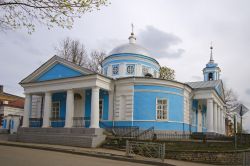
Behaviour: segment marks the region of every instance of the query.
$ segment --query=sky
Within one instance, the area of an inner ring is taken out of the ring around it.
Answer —
[[[152,56],[158,60],[162,66],[167,66],[175,70],[176,74],[176,80],[181,82],[198,81],[203,81],[202,69],[209,60],[210,54],[210,45],[212,41],[214,47],[213,52],[214,59],[221,69],[221,78],[227,88],[232,88],[235,92],[241,102],[250,108],[250,77],[249,73],[250,69],[250,12],[249,8],[250,4],[250,0],[144,0],[109,0],[110,4],[100,10],[87,13],[80,19],[76,19],[73,28],[69,30],[67,29],[55,28],[49,31],[45,26],[37,25],[35,32],[30,35],[24,29],[13,31],[0,32],[0,84],[4,85],[5,92],[12,93],[23,96],[23,89],[18,83],[56,53],[55,49],[61,41],[67,37],[81,41],[89,51],[96,50],[102,50],[108,53],[115,47],[121,44],[128,42],[128,38],[131,32],[131,23],[134,23],[134,32],[138,43],[144,46],[152,52]],[[243,120],[245,128],[250,130],[250,113],[245,115]]]

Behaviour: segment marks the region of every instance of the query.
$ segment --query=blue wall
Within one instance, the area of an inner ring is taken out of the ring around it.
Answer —
[[[62,92],[58,93],[54,93],[52,96],[52,102],[60,102],[60,118],[63,120],[65,120],[66,112],[66,101],[67,93],[65,92]],[[64,127],[65,123],[65,121],[59,121],[57,122],[51,122],[51,126],[54,127]]]
[[[59,63],[53,66],[53,67],[43,74],[36,80],[39,81],[43,81],[56,79],[72,77],[83,75],[83,74],[78,71],[72,69],[62,64]]]
[[[188,124],[175,122],[159,121],[123,121],[115,121],[114,124],[114,126],[136,126],[140,128],[145,130],[153,126],[155,130],[161,130],[178,131],[180,132],[185,131],[192,131],[196,128]],[[105,127],[112,127],[113,124],[112,121],[102,121],[104,122],[100,123],[100,127],[104,128]]]
[[[103,65],[104,68],[108,66],[110,64],[116,64],[123,63],[136,64],[140,64],[148,66],[152,68],[158,72],[159,72],[159,67],[156,65],[152,65],[151,63],[143,62],[145,61],[135,60],[111,60],[109,61],[104,64]]]
[[[103,90],[101,89],[100,91],[99,98],[104,100],[103,113],[103,118],[101,119],[105,120],[108,120],[109,112],[109,96],[108,91]],[[85,95],[85,117],[91,117],[91,97],[92,93],[90,88],[89,90],[86,90]]]
[[[139,120],[156,120],[156,99],[159,98],[166,98],[168,101],[168,120],[161,122],[154,123],[158,129],[161,129],[165,128],[168,129],[170,125],[171,127],[169,128],[180,128],[179,123],[176,126],[172,123],[166,122],[169,121],[177,121],[182,123],[183,121],[184,115],[183,110],[184,112],[184,105],[183,96],[183,90],[181,89],[163,86],[141,85],[135,85],[134,88],[135,92],[134,93],[134,110],[133,117],[134,121]],[[157,92],[151,91],[149,90],[157,90]],[[177,93],[179,94],[171,94],[171,92]],[[150,123],[146,124],[152,125],[153,123],[154,122]],[[143,92],[139,91],[136,90],[143,90]],[[145,126],[146,128],[149,126]]]

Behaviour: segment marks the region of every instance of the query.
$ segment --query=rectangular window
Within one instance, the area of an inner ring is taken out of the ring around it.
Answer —
[[[115,65],[112,65],[112,74],[114,75],[118,75],[119,73],[119,64]]]
[[[99,119],[102,120],[103,116],[103,109],[104,103],[103,105],[104,102],[103,101],[105,100],[101,99],[99,101]]]
[[[167,113],[168,115],[168,103],[167,99],[157,99],[156,104],[156,110],[157,116],[157,120],[167,120],[168,118]]]
[[[52,113],[51,117],[54,119],[58,119],[60,116],[60,102],[58,101],[54,102],[52,102]]]
[[[130,75],[134,75],[135,73],[135,65],[133,64],[128,64],[126,67],[127,74]]]

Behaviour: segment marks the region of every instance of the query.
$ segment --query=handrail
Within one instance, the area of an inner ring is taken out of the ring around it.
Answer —
[[[154,126],[151,127],[146,130],[145,130],[139,134],[138,135],[136,138],[137,138],[137,139],[143,135],[145,135],[150,132],[153,132],[154,134]],[[152,137],[153,139],[153,135],[152,133]]]

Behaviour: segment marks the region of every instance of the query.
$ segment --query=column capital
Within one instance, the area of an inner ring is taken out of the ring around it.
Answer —
[[[74,90],[72,89],[67,89],[67,93],[74,93]]]
[[[45,94],[47,96],[51,96],[52,94],[52,92],[48,91],[46,91]]]
[[[94,90],[95,91],[99,91],[100,89],[101,88],[97,86],[93,86],[95,87],[92,87],[92,92]]]
[[[207,101],[207,102],[211,102],[209,103],[213,102],[213,99],[212,98],[208,98]]]

